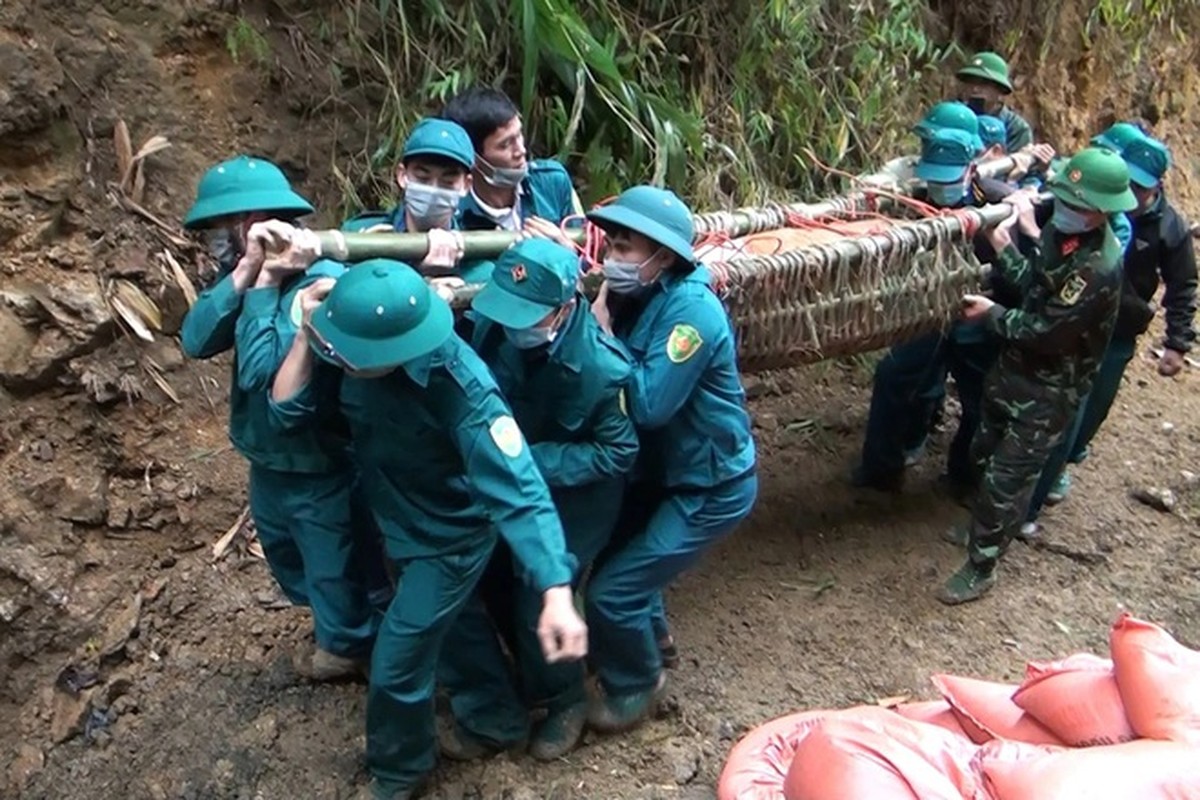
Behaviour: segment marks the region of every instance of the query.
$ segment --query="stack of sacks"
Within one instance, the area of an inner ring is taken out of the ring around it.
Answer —
[[[891,710],[868,705],[839,711],[811,711],[780,718],[749,733],[731,752],[718,788],[719,800],[1033,800],[1200,800],[1200,653],[1182,646],[1160,627],[1123,615],[1113,627],[1110,638],[1111,660],[1083,653],[1055,662],[1028,664],[1025,680],[1017,686],[939,674],[932,678],[943,700],[900,705]]]

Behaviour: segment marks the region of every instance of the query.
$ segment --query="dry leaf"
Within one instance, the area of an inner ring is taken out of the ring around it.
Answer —
[[[171,143],[165,136],[155,135],[146,141],[139,150],[137,154],[133,156],[133,162],[139,162],[156,153],[171,147]]]
[[[141,204],[143,202],[145,191],[145,174],[142,163],[138,162],[134,168],[134,178],[132,188],[130,195],[133,202]]]
[[[163,393],[173,402],[177,405],[181,404],[180,398],[163,374],[159,365],[151,359],[147,358],[146,362],[143,367]]]
[[[122,301],[126,307],[136,312],[145,326],[161,332],[162,328],[162,314],[157,304],[136,285],[124,279],[116,279],[112,285],[112,291],[114,296]]]
[[[233,540],[245,524],[249,517],[249,508],[246,506],[230,528],[220,538],[214,545],[212,549],[212,556],[214,561],[220,559],[228,549]]]
[[[139,338],[148,342],[154,342],[154,336],[133,310],[124,305],[121,299],[114,295],[109,301],[120,320]]]
[[[163,250],[163,256],[169,267],[172,276],[182,292],[188,304],[189,308],[194,305],[198,297],[197,292],[193,283],[176,259],[170,250]]]
[[[128,128],[124,120],[118,120],[114,128],[114,146],[116,154],[118,173],[121,177],[121,185],[124,189],[124,186],[133,163],[132,145]]]

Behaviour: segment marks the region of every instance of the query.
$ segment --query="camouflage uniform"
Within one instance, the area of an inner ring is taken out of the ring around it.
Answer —
[[[1090,147],[1072,158],[1047,184],[1055,199],[1055,212],[1042,234],[1037,254],[1024,259],[1012,245],[1004,246],[994,264],[990,287],[994,300],[981,319],[983,326],[1003,343],[1000,355],[985,381],[981,423],[971,451],[982,480],[975,495],[968,537],[968,560],[940,589],[937,599],[951,605],[978,599],[995,584],[995,565],[1021,527],[1032,494],[1046,460],[1062,440],[1073,417],[1091,387],[1115,327],[1123,279],[1120,265],[1122,249],[1104,215],[1131,210],[1138,204],[1129,186],[1129,171],[1120,156]],[[969,305],[976,319],[983,302],[972,299]]]
[[[972,563],[990,570],[1018,531],[1044,462],[1061,440],[1082,399],[1087,395],[1114,328],[1121,290],[1120,247],[1108,225],[1080,235],[1065,235],[1048,225],[1042,237],[1040,254],[1028,261],[1009,248],[998,257],[992,280],[997,294],[1008,293],[1024,298],[1016,309],[995,304],[983,324],[1005,342],[999,360],[986,379],[981,422],[971,452],[983,478],[973,508],[969,550]]]

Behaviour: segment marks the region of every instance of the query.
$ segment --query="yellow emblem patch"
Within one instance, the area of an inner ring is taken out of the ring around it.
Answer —
[[[687,324],[677,324],[672,330],[667,342],[666,349],[669,360],[673,363],[680,364],[685,362],[693,356],[699,350],[703,343],[701,336],[696,328]]]
[[[489,433],[492,439],[502,453],[510,458],[515,458],[520,455],[523,450],[523,437],[517,424],[511,416],[500,416],[489,426]]]
[[[1059,298],[1066,305],[1073,305],[1079,300],[1087,286],[1087,281],[1082,277],[1077,274],[1068,279],[1060,291]]]

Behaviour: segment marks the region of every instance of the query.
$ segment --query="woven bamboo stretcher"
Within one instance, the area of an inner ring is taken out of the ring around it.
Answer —
[[[727,307],[737,337],[740,368],[749,372],[807,364],[830,358],[872,351],[947,325],[957,314],[963,294],[978,289],[984,269],[972,255],[970,238],[975,230],[999,223],[1011,213],[1011,207],[1001,204],[915,221],[895,220],[893,224],[858,235],[812,235],[814,242],[767,255],[752,246],[755,233],[795,240],[795,231],[786,227],[797,220],[841,219],[842,226],[867,210],[875,213],[890,202],[886,194],[866,189],[819,203],[782,205],[696,215],[697,242],[716,232],[747,238],[746,246],[718,258],[705,258],[715,287]],[[419,260],[425,248],[422,234],[360,234],[318,231],[325,255],[349,262],[379,257]],[[495,256],[515,240],[515,234],[500,231],[466,233],[468,257]],[[464,310],[480,286],[468,286],[455,291],[451,306]],[[599,276],[591,273],[583,281],[590,294],[598,286]]]

